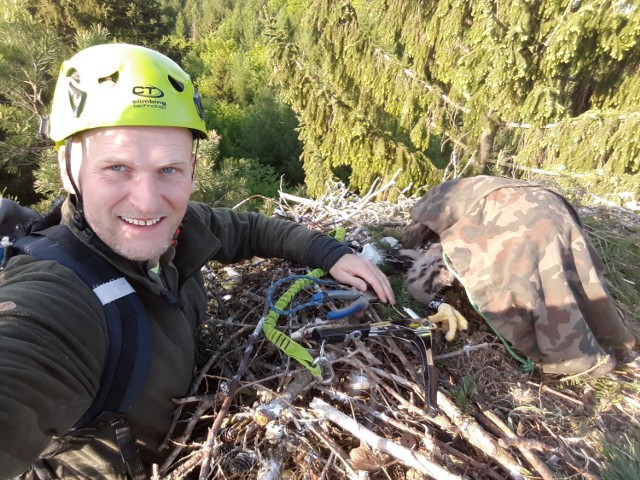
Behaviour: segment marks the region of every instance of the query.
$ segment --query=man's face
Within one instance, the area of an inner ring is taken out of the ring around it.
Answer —
[[[155,262],[170,246],[175,232],[184,216],[194,185],[193,177],[194,157],[192,153],[193,138],[189,129],[172,127],[109,127],[85,131],[74,138],[71,154],[72,171],[82,195],[85,215],[90,226],[103,242],[117,253],[131,260]]]

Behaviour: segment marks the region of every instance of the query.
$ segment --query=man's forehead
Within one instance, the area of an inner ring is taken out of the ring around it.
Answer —
[[[82,141],[94,139],[121,140],[132,140],[137,138],[154,137],[172,138],[190,141],[194,140],[191,130],[180,127],[152,126],[109,126],[107,127],[101,127],[84,131],[74,135],[74,141]]]

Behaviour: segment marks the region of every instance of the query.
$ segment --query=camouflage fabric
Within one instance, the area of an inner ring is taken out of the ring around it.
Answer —
[[[448,264],[486,320],[514,346],[534,361],[540,362],[545,373],[573,374],[580,373],[600,365],[599,374],[610,372],[616,361],[609,354],[620,356],[634,346],[635,341],[616,311],[604,284],[602,276],[604,266],[582,228],[577,213],[563,197],[541,186],[517,180],[483,176],[450,180],[433,188],[410,210],[414,225],[423,228],[422,235],[438,234]]]

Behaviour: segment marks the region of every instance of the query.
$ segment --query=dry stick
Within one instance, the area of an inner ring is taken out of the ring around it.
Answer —
[[[335,443],[330,437],[326,435],[317,428],[312,424],[309,424],[308,427],[310,431],[326,444],[326,445],[331,451],[335,458],[338,458],[344,465],[346,471],[350,477],[357,480],[359,477],[350,464],[340,446]]]
[[[435,355],[433,360],[440,360],[462,355],[478,349],[483,349],[491,346],[491,344],[485,342],[480,344],[470,345],[465,345],[462,349],[452,352],[443,354]]]
[[[439,449],[461,460],[463,464],[483,474],[488,478],[495,480],[504,480],[503,476],[499,475],[488,466],[466,455],[445,443],[439,442],[436,438],[430,439],[424,432],[420,432],[416,435],[421,437],[425,446],[430,450],[437,454]],[[434,424],[442,430],[448,432],[455,432],[456,428],[445,415],[427,416],[424,411],[404,399],[396,392],[388,387],[378,377],[374,375],[377,380],[376,383],[386,390],[398,401],[398,405],[403,409],[419,415],[426,422]],[[395,382],[422,394],[420,388],[415,384],[403,378],[380,369],[375,368],[376,372],[382,377],[388,378]],[[407,431],[409,427],[397,427],[403,430]],[[435,442],[431,446],[427,440]]]
[[[290,382],[280,396],[258,406],[255,411],[255,421],[258,425],[263,426],[280,417],[287,408],[295,399],[314,379],[310,371],[305,369],[294,380]]]
[[[211,398],[203,400],[189,420],[181,437],[174,440],[174,450],[167,457],[160,468],[160,472],[164,475],[181,453],[185,447],[185,443],[193,431],[201,416],[210,408],[215,404]],[[201,368],[193,382],[190,390],[190,394],[196,393],[207,372],[210,370],[222,353],[212,355],[208,362]],[[174,410],[172,423],[163,443],[160,448],[161,449],[169,445],[170,438],[178,423],[179,419],[184,407],[184,403]],[[220,352],[224,352],[229,344],[238,336],[246,332],[249,328],[245,327],[232,334],[220,347]]]
[[[297,202],[305,205],[321,207],[331,214],[339,217],[340,221],[350,220],[357,213],[364,208],[370,199],[383,192],[395,184],[397,177],[402,172],[400,168],[387,183],[375,191],[373,192],[368,192],[364,198],[360,200],[355,209],[347,214],[327,205],[323,205],[322,202],[310,200],[305,198],[279,191],[280,198]],[[334,221],[331,223],[338,223],[338,221]]]
[[[528,380],[527,384],[539,389],[545,392],[553,394],[563,399],[571,402],[580,407],[583,407],[584,405],[582,401],[571,397],[558,391],[553,389],[545,384],[537,384]]]
[[[359,206],[352,212],[351,211],[351,216],[358,212],[368,203],[371,198],[373,198],[386,190],[395,184],[397,178],[402,171],[402,169],[398,169],[389,181],[377,190],[372,191],[376,186],[376,182],[373,183],[369,191],[359,202]]]
[[[244,334],[251,327],[243,327],[232,334],[219,346],[218,353],[212,355],[203,367],[199,371],[191,385],[188,395],[195,395],[199,388],[202,381],[208,372],[234,339],[239,336]],[[180,418],[184,406],[180,405],[172,414],[173,418],[172,423],[163,442],[158,450],[162,450],[168,446],[171,438]],[[166,460],[160,470],[163,472],[171,465]]]
[[[237,372],[232,379],[229,387],[229,391],[215,419],[213,424],[209,429],[207,440],[201,451],[203,456],[200,471],[199,480],[206,480],[209,476],[211,464],[211,455],[216,436],[229,409],[232,401],[241,379],[249,365],[250,356],[253,351],[254,342],[259,338],[266,317],[263,316],[248,339],[247,346],[245,347],[243,356]]]
[[[459,459],[468,469],[484,476],[483,478],[494,480],[504,480],[504,475],[494,471],[490,466],[479,461],[465,454],[445,443],[438,442],[439,446],[443,452],[455,457]]]
[[[346,404],[352,405],[356,408],[396,428],[400,431],[404,431],[421,439],[422,443],[430,453],[438,458],[445,457],[444,452],[459,459],[462,464],[492,480],[504,480],[504,477],[493,471],[489,466],[474,459],[454,448],[437,440],[429,434],[428,429],[424,432],[416,430],[390,417],[386,414],[375,410],[359,401],[352,398],[344,393],[333,391],[325,387],[320,387],[319,390],[329,396],[330,398]],[[425,415],[426,420],[433,420],[433,419]]]
[[[396,420],[385,413],[378,411],[362,402],[343,392],[336,391],[325,387],[319,387],[316,389],[325,394],[330,398],[343,404],[354,407],[354,408],[396,428],[397,430],[405,432],[421,439],[423,444],[430,453],[434,455],[441,455],[437,441],[430,435],[424,432],[415,429],[403,423]]]
[[[540,475],[545,480],[553,480],[555,477],[551,471],[546,466],[527,446],[516,442],[515,445],[521,452],[525,458],[530,464]],[[493,411],[489,410],[486,406],[480,402],[477,402],[482,413],[498,427],[507,437],[507,439],[517,439],[518,437]]]
[[[332,464],[335,455],[332,451],[322,471],[320,472],[319,479],[322,480],[326,478],[329,470]]]
[[[567,456],[571,457],[571,453],[568,446],[562,437],[560,437],[553,431],[549,427],[545,422],[541,422],[541,427],[545,429],[549,435],[556,439],[558,443],[560,452],[562,453],[561,457],[565,464],[578,473],[583,476],[585,480],[601,480],[598,476],[593,474],[578,466],[573,463],[573,458],[570,460],[566,458]]]
[[[439,390],[437,399],[439,408],[446,415],[440,415],[428,419],[446,430],[446,425],[442,422],[443,418],[451,421],[457,428],[463,437],[477,448],[485,453],[488,457],[493,459],[505,469],[514,480],[524,480],[524,477],[518,472],[521,468],[516,459],[505,449],[499,446],[495,439],[488,434],[476,421],[469,417],[464,415],[445,393]],[[371,369],[381,376],[385,376],[400,384],[412,388],[411,382],[402,377],[388,373],[380,369],[375,368]],[[398,395],[394,392],[390,392],[393,396]]]
[[[535,439],[520,437],[508,437],[499,439],[498,443],[504,447],[520,447],[522,446],[528,449],[550,452],[557,452],[560,450],[556,447],[554,447],[543,442]]]
[[[515,480],[524,480],[523,476],[520,472],[522,468],[514,457],[505,449],[499,446],[496,440],[490,435],[472,418],[463,414],[450,398],[443,392],[439,390],[437,399],[439,408],[443,411],[458,428],[462,436],[472,444],[500,464],[509,474],[509,476]]]
[[[281,471],[285,456],[285,451],[284,447],[280,445],[275,450],[271,452],[270,456],[263,463],[263,465],[257,473],[256,480],[279,480],[281,477]]]
[[[181,480],[192,470],[193,470],[200,461],[202,457],[201,451],[190,454],[186,459],[182,457],[181,461],[184,462],[179,466],[168,476],[162,476],[160,480]]]
[[[320,416],[330,421],[336,425],[348,431],[362,442],[371,448],[390,455],[407,465],[417,470],[438,480],[462,480],[462,477],[452,473],[437,464],[433,463],[423,455],[408,449],[389,440],[381,437],[367,428],[365,428],[353,419],[316,397],[310,403],[310,407],[314,409]]]

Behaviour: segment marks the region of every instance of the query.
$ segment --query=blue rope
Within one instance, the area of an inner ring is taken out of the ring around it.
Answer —
[[[267,293],[267,298],[271,309],[280,315],[288,315],[309,307],[320,305],[323,300],[321,299],[308,302],[286,310],[282,310],[275,306],[273,299],[275,289],[284,283],[294,280],[304,279],[322,285],[337,284],[338,282],[331,280],[325,280],[305,275],[290,275],[272,284]]]

